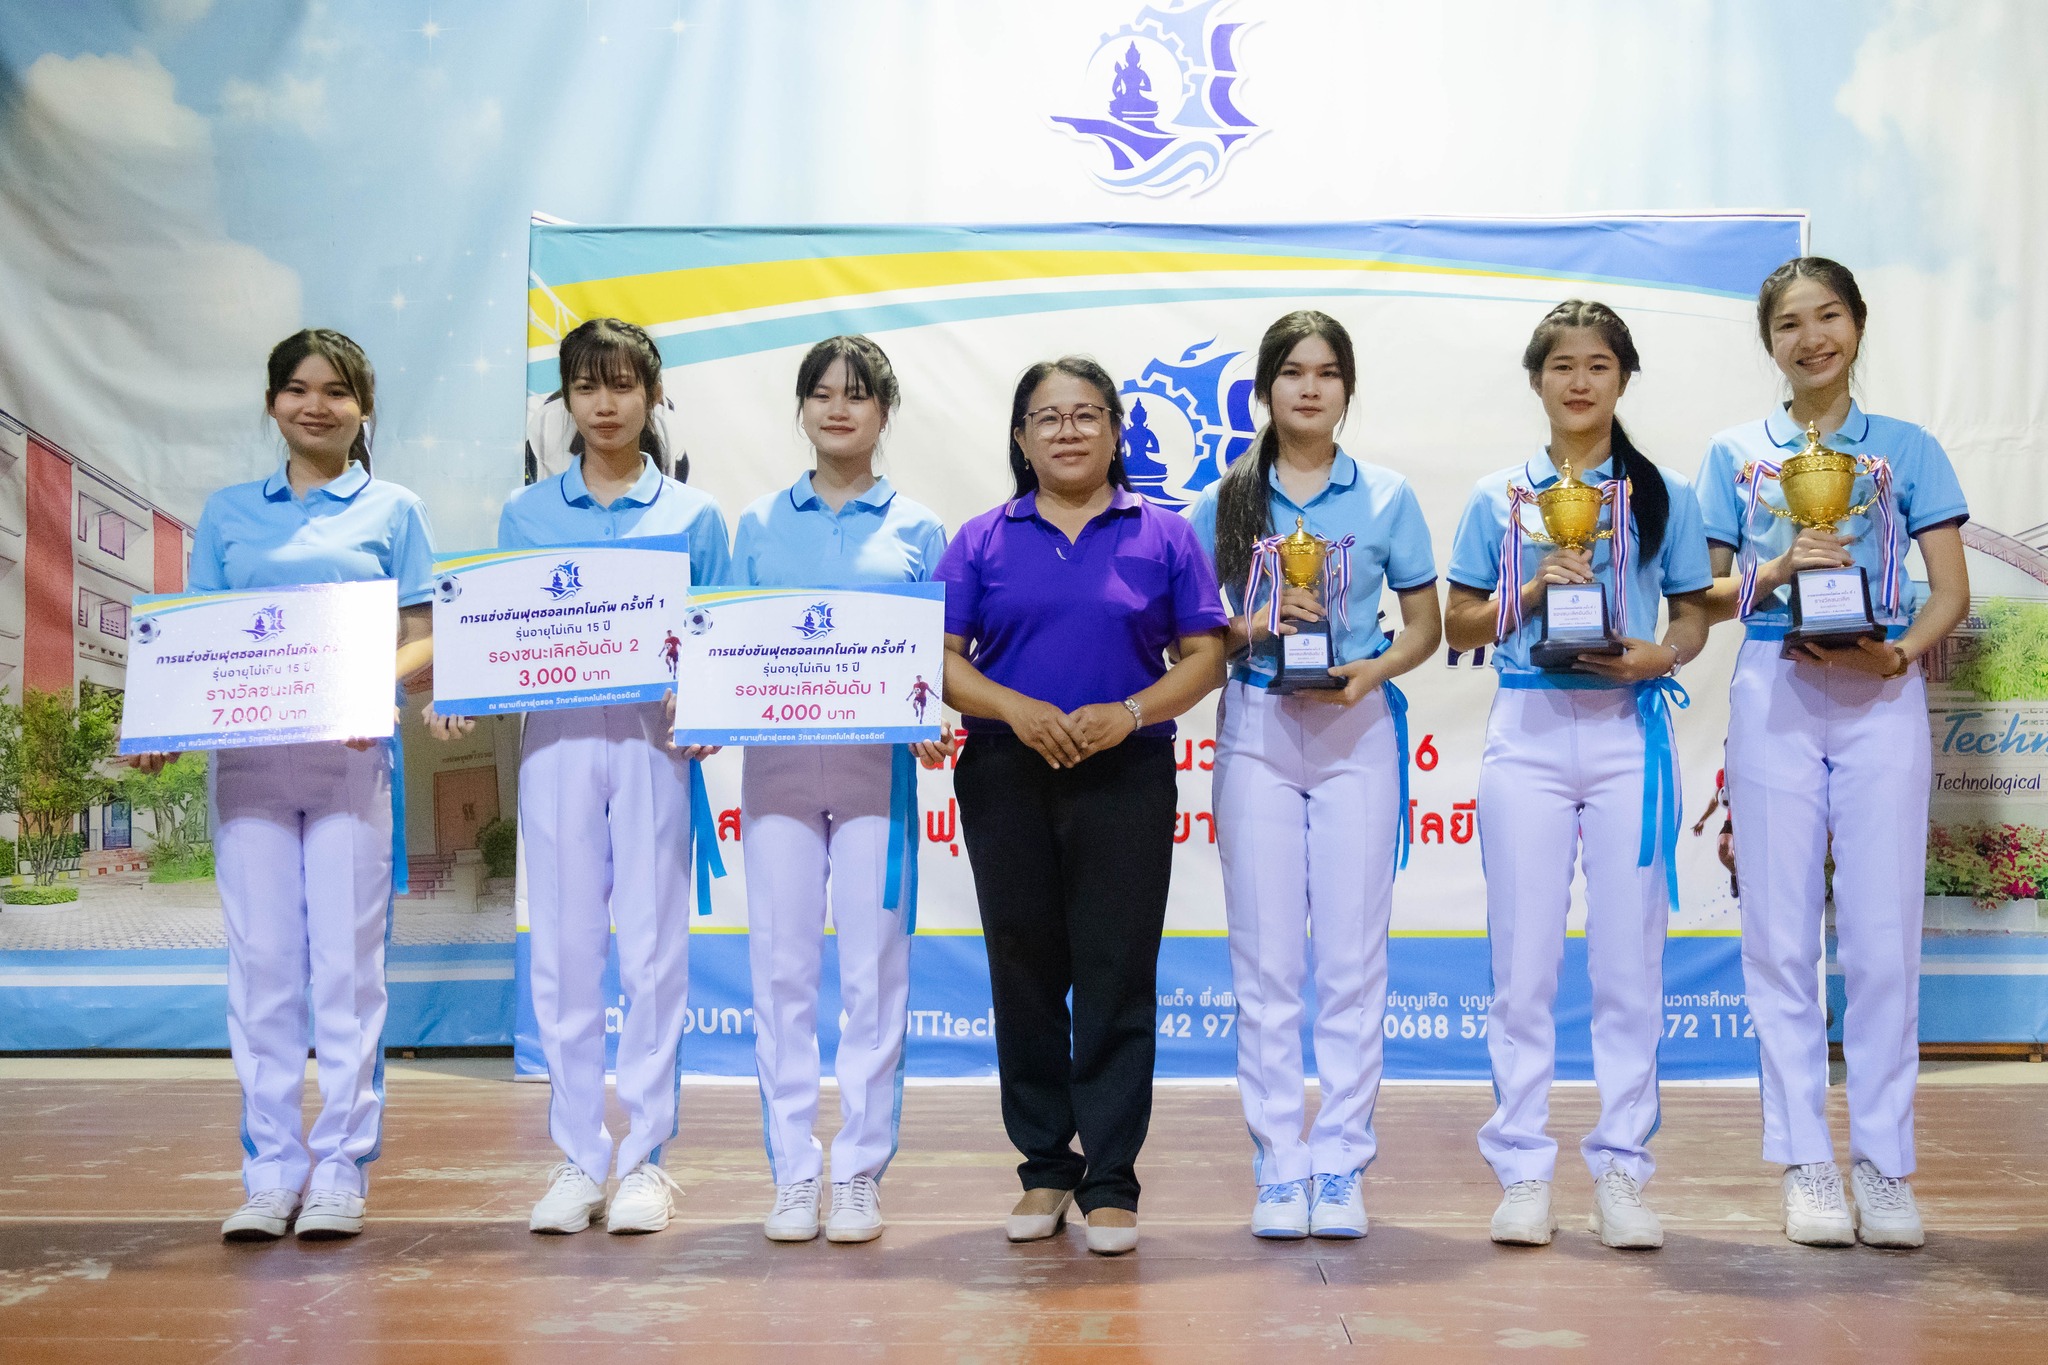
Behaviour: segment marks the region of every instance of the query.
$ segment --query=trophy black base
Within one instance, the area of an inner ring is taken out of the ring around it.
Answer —
[[[1335,662],[1329,621],[1291,621],[1294,633],[1278,637],[1279,666],[1273,690],[1285,693],[1313,690],[1343,689],[1347,681],[1328,672]]]
[[[1546,588],[1542,635],[1530,648],[1531,665],[1542,671],[1576,671],[1580,655],[1619,656],[1627,649],[1610,628],[1604,584],[1551,584]]]
[[[1804,647],[1811,644],[1827,648],[1853,647],[1860,639],[1884,640],[1887,632],[1876,623],[1870,602],[1867,572],[1859,566],[1843,569],[1808,569],[1795,573],[1790,598],[1791,624],[1780,652],[1783,658],[1807,657]]]

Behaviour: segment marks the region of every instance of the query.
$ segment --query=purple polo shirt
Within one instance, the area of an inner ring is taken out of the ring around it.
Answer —
[[[1228,627],[1210,560],[1185,519],[1157,509],[1129,490],[1115,488],[1109,507],[1090,521],[1074,543],[1037,513],[1035,492],[969,520],[948,545],[935,577],[946,586],[945,631],[969,641],[968,656],[990,680],[1068,711],[1086,704],[1121,701],[1150,685],[1166,673],[1165,649],[1179,638]],[[993,719],[966,717],[970,733],[1009,733],[1008,725]],[[1171,737],[1175,729],[1171,721],[1144,726],[1141,735]]]

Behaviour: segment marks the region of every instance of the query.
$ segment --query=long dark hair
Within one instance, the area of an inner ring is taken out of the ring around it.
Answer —
[[[866,335],[837,335],[818,342],[804,356],[797,373],[795,393],[799,416],[805,402],[836,360],[846,362],[847,390],[849,398],[874,398],[881,406],[885,422],[894,413],[900,401],[900,388],[887,354]]]
[[[1569,299],[1553,308],[1534,329],[1521,362],[1533,383],[1540,383],[1541,372],[1562,333],[1570,329],[1594,330],[1614,354],[1626,378],[1641,371],[1640,357],[1627,325],[1613,309],[1598,301]],[[1670,510],[1670,492],[1658,467],[1635,447],[1618,418],[1612,420],[1611,447],[1619,468],[1630,485],[1630,504],[1641,557],[1647,562],[1660,550]]]
[[[1014,498],[1037,491],[1038,478],[1025,456],[1019,438],[1031,395],[1042,382],[1055,373],[1066,374],[1095,388],[1111,417],[1118,445],[1108,470],[1108,482],[1115,487],[1127,489],[1132,486],[1125,468],[1121,446],[1125,410],[1114,380],[1098,362],[1086,356],[1071,355],[1035,363],[1022,373],[1014,394],[1009,429],[1009,459],[1015,486]]]
[[[585,378],[607,386],[620,377],[637,380],[646,398],[647,412],[638,447],[653,459],[657,467],[681,482],[688,480],[688,453],[677,450],[672,471],[654,420],[653,408],[660,385],[662,361],[654,340],[639,326],[619,319],[606,317],[586,320],[562,338],[558,351],[560,378],[559,396],[567,407],[571,385]],[[571,441],[570,452],[580,454],[584,448],[580,430]]]
[[[1760,338],[1768,353],[1772,350],[1771,322],[1783,294],[1798,279],[1812,279],[1832,291],[1849,310],[1860,340],[1866,325],[1868,310],[1855,278],[1848,268],[1829,258],[1806,256],[1791,259],[1772,272],[1760,286],[1757,303],[1757,321]]]
[[[374,370],[364,351],[352,339],[338,331],[326,328],[307,328],[291,335],[274,346],[268,357],[265,405],[268,412],[304,360],[319,355],[333,368],[359,406],[364,420],[351,445],[348,459],[363,465],[366,473],[371,471],[369,432],[374,413]]]
[[[1278,452],[1278,438],[1270,419],[1260,430],[1251,449],[1232,463],[1223,476],[1218,491],[1215,539],[1217,576],[1226,584],[1242,580],[1249,570],[1252,544],[1273,533],[1268,492],[1270,473]],[[1317,310],[1299,310],[1280,317],[1267,329],[1260,342],[1255,369],[1254,396],[1270,409],[1272,389],[1281,369],[1297,345],[1310,338],[1322,338],[1335,354],[1348,405],[1356,390],[1356,367],[1353,345],[1346,329],[1331,316]]]

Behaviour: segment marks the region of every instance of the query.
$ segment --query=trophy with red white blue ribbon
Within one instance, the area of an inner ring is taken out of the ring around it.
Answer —
[[[1291,621],[1292,633],[1280,634],[1283,588],[1307,588],[1334,612],[1337,622],[1348,628],[1349,552],[1355,543],[1354,535],[1333,542],[1308,532],[1299,516],[1294,532],[1286,536],[1272,535],[1254,543],[1245,597],[1248,612],[1254,608],[1261,585],[1271,583],[1271,595],[1267,607],[1269,631],[1274,635],[1279,655],[1275,690],[1343,689],[1346,680],[1329,672],[1336,662],[1330,619]]]
[[[1877,508],[1881,529],[1879,600],[1888,617],[1897,613],[1903,589],[1903,553],[1897,530],[1889,462],[1880,457],[1854,456],[1822,446],[1816,425],[1808,424],[1804,449],[1781,462],[1753,461],[1738,476],[1749,485],[1745,529],[1751,524],[1759,507],[1796,525],[1832,531],[1842,520]],[[1812,568],[1795,571],[1790,586],[1791,623],[1781,652],[1786,658],[1802,652],[1802,645],[1848,646],[1863,638],[1884,639],[1885,632],[1873,613],[1868,575],[1860,565],[1843,568]],[[1758,565],[1754,539],[1745,534],[1737,616],[1746,618],[1754,606]],[[1786,504],[1783,510],[1762,500],[1763,480],[1776,479]],[[1872,496],[1852,506],[1856,481],[1866,474],[1873,480]]]
[[[1620,656],[1626,649],[1612,623],[1615,616],[1626,622],[1631,537],[1616,531],[1629,525],[1629,487],[1624,477],[1591,486],[1578,479],[1568,460],[1557,483],[1539,493],[1510,484],[1501,558],[1502,574],[1495,637],[1504,641],[1521,625],[1524,537],[1565,549],[1582,550],[1605,538],[1613,541],[1612,565],[1615,579],[1614,610],[1611,616],[1605,584],[1545,584],[1541,637],[1529,648],[1532,666],[1545,671],[1571,671],[1581,655]],[[1524,526],[1521,509],[1533,504],[1540,513],[1542,532]],[[1602,511],[1614,509],[1609,529],[1599,527]]]

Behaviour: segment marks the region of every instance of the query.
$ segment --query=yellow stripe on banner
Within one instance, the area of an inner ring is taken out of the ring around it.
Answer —
[[[646,327],[797,303],[854,298],[877,293],[1026,280],[1211,272],[1399,272],[1449,276],[1518,277],[1530,272],[1345,258],[1275,256],[1211,252],[1013,250],[903,253],[782,260],[622,276],[529,290],[531,316],[554,316],[557,305],[581,319],[613,315]],[[530,324],[529,348],[550,347],[557,338]]]

